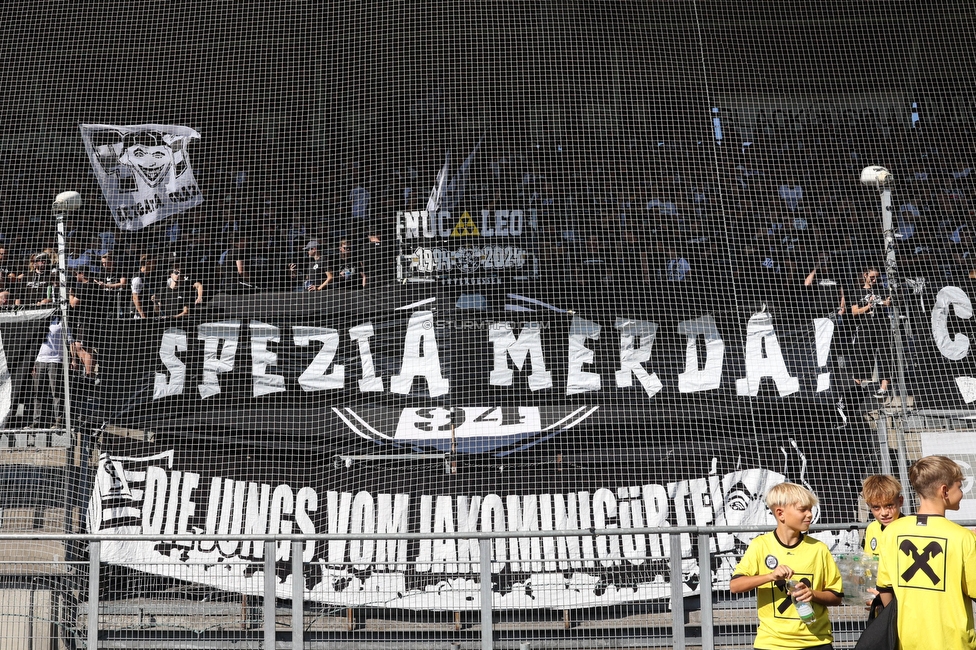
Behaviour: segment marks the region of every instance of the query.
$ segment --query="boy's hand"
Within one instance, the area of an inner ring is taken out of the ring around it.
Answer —
[[[781,581],[790,579],[794,573],[794,571],[790,567],[784,564],[778,566],[770,573],[771,581]]]
[[[867,588],[866,591],[873,596],[866,601],[866,610],[870,611],[874,600],[875,596],[879,595],[878,589],[873,588]]]
[[[799,582],[793,592],[793,596],[796,601],[803,602],[811,602],[813,598],[813,592],[805,582]]]

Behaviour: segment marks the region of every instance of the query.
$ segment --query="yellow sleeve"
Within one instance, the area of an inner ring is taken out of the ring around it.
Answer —
[[[888,555],[886,546],[882,543],[879,547],[879,551],[878,555],[879,561],[876,585],[879,588],[889,588],[892,586],[886,562],[886,556]]]
[[[834,558],[825,544],[822,553],[824,557],[823,562],[824,567],[823,572],[824,585],[822,590],[834,592],[839,594],[843,592],[842,576]],[[976,540],[976,535],[973,539]]]
[[[754,576],[759,575],[760,568],[759,563],[759,557],[761,554],[759,547],[762,545],[761,536],[753,539],[750,543],[738,564],[736,566],[733,572],[732,576]]]
[[[877,520],[873,520],[867,527],[864,532],[864,535],[862,547],[864,553],[874,555],[878,553],[878,549],[871,549],[871,540],[880,537],[880,527],[878,524]]]

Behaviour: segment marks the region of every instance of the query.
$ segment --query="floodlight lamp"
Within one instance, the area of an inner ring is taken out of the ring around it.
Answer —
[[[891,184],[893,180],[892,175],[885,167],[875,165],[864,168],[861,173],[860,180],[865,186],[882,189]]]
[[[53,212],[56,214],[75,211],[81,208],[83,203],[81,195],[76,191],[66,191],[57,195],[54,201],[53,208]]]

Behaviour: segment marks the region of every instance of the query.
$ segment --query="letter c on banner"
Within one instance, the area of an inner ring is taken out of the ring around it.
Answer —
[[[954,361],[961,360],[967,356],[971,342],[968,337],[961,333],[957,333],[954,337],[950,335],[948,327],[949,308],[951,304],[956,317],[969,320],[973,315],[973,308],[970,298],[962,289],[952,286],[948,286],[941,289],[938,294],[931,315],[931,325],[933,338],[940,352],[947,358]]]

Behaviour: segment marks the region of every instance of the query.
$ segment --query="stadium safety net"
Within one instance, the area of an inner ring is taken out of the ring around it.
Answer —
[[[690,597],[704,586],[726,595],[731,572],[755,532],[710,536],[711,566],[699,566],[699,537],[682,536],[681,567],[670,562],[670,538],[658,535],[586,536],[594,528],[771,525],[762,496],[776,482],[798,482],[819,495],[816,523],[839,526],[816,534],[837,554],[857,549],[860,480],[872,473],[904,474],[919,455],[946,453],[961,463],[973,488],[975,389],[971,290],[976,289],[973,6],[967,3],[580,2],[534,3],[374,2],[351,3],[36,3],[2,9],[0,131],[0,533],[136,533],[144,538],[103,542],[101,598],[107,603],[189,601],[246,604],[227,615],[238,630],[264,586],[264,545],[239,539],[159,542],[153,535],[376,535],[311,543],[303,550],[305,599],[325,612],[370,607],[402,622],[480,607],[478,542],[437,535],[568,529],[579,536],[499,538],[492,542],[492,605],[528,621],[548,610],[616,611],[668,601],[674,579]],[[41,543],[2,541],[7,590],[37,590],[38,570],[50,594],[45,612],[66,639],[77,622],[69,601],[86,596],[59,566],[88,558],[86,543]],[[291,546],[275,545],[280,599],[291,595]],[[177,624],[196,630],[223,625],[187,617]]]

